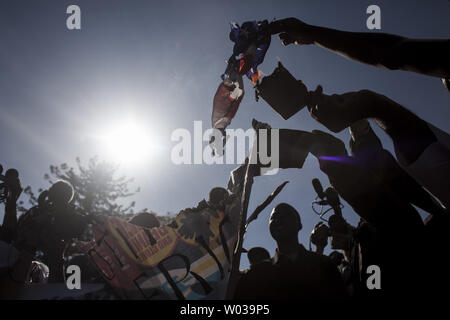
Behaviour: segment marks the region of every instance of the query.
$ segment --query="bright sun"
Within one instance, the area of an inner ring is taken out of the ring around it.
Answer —
[[[134,164],[148,161],[155,146],[150,131],[145,127],[140,125],[134,121],[127,121],[127,122],[116,125],[105,131],[100,137],[103,147],[105,148],[106,156],[113,161],[122,164]]]

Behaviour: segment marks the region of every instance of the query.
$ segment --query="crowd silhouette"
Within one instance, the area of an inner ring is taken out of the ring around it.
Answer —
[[[370,90],[327,95],[319,85],[315,90],[302,92],[310,116],[335,134],[348,128],[351,135],[347,150],[345,143],[330,133],[314,129],[309,136],[312,154],[317,158],[321,171],[328,176],[331,187],[318,196],[331,206],[333,213],[327,220],[316,225],[310,237],[315,250],[305,248],[298,240],[298,234],[302,229],[301,216],[294,207],[286,203],[277,204],[271,212],[268,229],[270,235],[278,244],[273,258],[265,248],[257,247],[248,250],[249,269],[240,271],[233,298],[238,300],[337,299],[392,297],[398,295],[414,297],[437,295],[437,288],[450,285],[449,266],[445,258],[449,240],[446,236],[450,222],[448,210],[450,203],[450,136],[391,99]],[[11,169],[1,176],[0,201],[5,203],[5,213],[1,230],[1,255],[0,278],[5,290],[14,284],[60,282],[64,280],[64,246],[72,239],[80,236],[91,223],[87,217],[79,215],[70,203],[74,192],[71,184],[60,180],[39,196],[39,204],[17,218],[17,200],[22,191],[18,171]],[[417,40],[389,34],[345,32],[307,24],[295,18],[272,21],[268,27],[272,35],[278,34],[283,44],[316,45],[358,62],[382,68],[415,72],[442,79],[444,85],[449,91],[450,67],[450,40]],[[395,156],[384,148],[367,119],[371,119],[393,141]],[[344,199],[360,217],[359,225],[353,226],[348,223],[340,209],[339,198]],[[152,214],[141,214],[128,221],[133,224],[149,228],[161,226],[159,222]],[[214,188],[206,205],[216,209],[228,193],[224,188]],[[382,272],[381,289],[371,287],[370,270],[374,266]],[[47,261],[33,261],[37,250],[46,252]],[[93,270],[84,280],[100,281],[101,277]],[[431,215],[423,222],[416,207]],[[333,251],[328,255],[323,255],[329,239]],[[88,267],[89,261],[80,255],[78,264]],[[10,299],[12,290],[2,296]]]

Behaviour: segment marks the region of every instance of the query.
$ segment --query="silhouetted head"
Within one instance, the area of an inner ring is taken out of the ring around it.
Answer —
[[[217,207],[222,205],[223,201],[224,201],[228,198],[229,194],[227,190],[225,188],[221,187],[216,187],[210,190],[208,204],[213,207]]]
[[[19,174],[17,170],[12,168],[6,171],[4,177],[4,181],[8,184],[14,185],[14,181],[17,181]]]
[[[72,186],[69,182],[63,180],[59,180],[52,185],[48,191],[48,197],[49,201],[56,205],[66,205],[71,202],[74,196],[74,190]]]
[[[296,209],[286,203],[279,203],[273,210],[270,216],[269,225],[270,232],[273,238],[277,241],[287,239],[297,238],[298,233],[302,228],[300,216]]]
[[[270,260],[270,254],[265,248],[259,247],[255,247],[250,249],[247,253],[248,258],[250,263],[250,267],[251,267],[262,262],[266,260]]]
[[[148,228],[158,227],[160,226],[160,222],[156,216],[156,215],[151,213],[145,212],[141,212],[136,215],[128,220],[129,223],[140,226]]]
[[[19,173],[18,173],[17,169],[10,168],[12,169],[8,169],[5,173],[5,178],[7,179],[9,177],[13,178],[17,178],[19,177]]]

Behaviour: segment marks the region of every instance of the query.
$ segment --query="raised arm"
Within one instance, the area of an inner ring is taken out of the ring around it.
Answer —
[[[272,34],[280,33],[280,38],[285,45],[293,44],[314,44],[339,54],[349,59],[374,66],[395,70],[411,71],[441,78],[450,78],[450,39],[411,39],[395,35],[382,33],[348,32],[306,24],[294,17],[272,22],[271,27]]]
[[[362,164],[361,160],[358,155],[351,157],[347,155],[345,147],[342,141],[331,135],[318,130],[311,131],[316,137],[315,148],[310,152],[318,159],[321,171],[327,175],[332,186],[337,190],[339,194],[353,209],[358,215],[376,227],[391,231],[400,226],[407,226],[408,231],[420,230],[423,224],[419,214],[409,203],[400,197],[384,179]]]
[[[350,148],[352,154],[357,154],[360,161],[377,175],[381,177],[398,195],[410,203],[430,213],[439,215],[444,213],[444,208],[409,174],[400,166],[390,152],[384,149],[380,141],[367,120],[361,120],[350,126],[350,131],[352,136],[350,140]]]
[[[322,93],[322,88],[319,86],[316,91],[311,94],[310,101],[308,105],[308,109],[312,117],[332,131],[337,133],[348,127],[355,122],[361,119],[374,118],[376,122],[392,139],[397,152],[400,152],[403,157],[408,164],[414,162],[430,144],[436,141],[436,138],[426,122],[404,107],[387,97],[369,90],[364,90],[342,94],[327,95]]]

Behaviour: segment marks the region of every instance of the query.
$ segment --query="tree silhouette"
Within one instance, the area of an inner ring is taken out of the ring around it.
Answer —
[[[115,217],[127,220],[135,215],[135,202],[126,200],[140,191],[140,187],[130,192],[129,184],[135,180],[124,176],[117,177],[118,166],[108,162],[99,160],[97,156],[88,160],[87,165],[82,164],[81,160],[77,156],[75,169],[64,163],[60,165],[50,165],[50,172],[44,175],[44,179],[49,183],[49,187],[55,182],[59,180],[65,180],[71,183],[74,189],[74,197],[70,204],[73,209],[81,215],[90,216],[104,216]],[[23,213],[27,211],[32,207],[38,205],[38,196],[44,191],[42,188],[38,189],[38,194],[34,192],[31,186],[27,186],[22,192],[28,197],[26,208],[24,201],[20,201],[18,207],[18,211]],[[67,243],[64,249],[64,258],[67,265],[71,264],[72,259],[76,259],[81,255],[74,241]],[[155,214],[161,225],[168,225],[172,220],[175,215],[168,212],[164,215],[159,215],[152,211],[145,208],[137,212],[146,212]],[[86,241],[91,241],[93,238],[92,225],[88,224],[83,234],[78,237],[79,240]],[[38,250],[35,254],[34,259],[45,263],[50,259],[42,250]]]
[[[98,156],[88,160],[87,167],[82,164],[80,158],[76,157],[76,168],[70,167],[65,163],[58,166],[54,165],[50,165],[50,173],[45,173],[44,178],[50,185],[59,180],[65,180],[71,183],[75,190],[75,194],[72,203],[82,215],[96,215],[118,216],[123,218],[127,218],[134,215],[135,201],[125,203],[125,199],[139,192],[140,187],[133,191],[129,191],[129,185],[135,179],[122,176],[117,178],[115,177],[118,167],[105,161],[99,161]],[[37,205],[37,197],[29,185],[24,190],[24,194],[28,195],[28,203],[32,206]],[[19,208],[20,211],[26,211],[21,200]],[[43,189],[37,191],[41,193]]]

